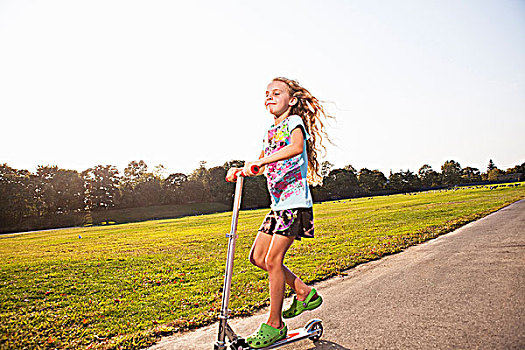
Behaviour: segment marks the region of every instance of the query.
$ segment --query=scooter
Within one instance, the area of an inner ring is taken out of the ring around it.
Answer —
[[[219,328],[217,341],[214,346],[214,350],[225,350],[228,346],[232,350],[248,350],[252,349],[247,343],[245,339],[237,335],[228,323],[230,313],[228,308],[231,289],[231,284],[233,269],[235,247],[237,236],[237,228],[242,192],[243,182],[245,175],[241,170],[235,176],[233,180],[236,184],[230,233],[225,235],[228,239],[228,245],[226,266],[221,309],[219,317]],[[323,333],[322,321],[319,319],[312,319],[302,328],[290,330],[286,338],[262,349],[272,349],[304,339],[309,339],[315,342],[319,340]],[[254,173],[259,172],[259,167],[254,165],[250,170]]]

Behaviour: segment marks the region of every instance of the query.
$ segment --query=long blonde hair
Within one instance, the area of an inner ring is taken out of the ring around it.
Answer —
[[[326,152],[326,148],[323,144],[324,139],[330,142],[322,119],[334,118],[326,113],[323,107],[317,98],[312,95],[307,89],[303,87],[295,80],[282,77],[276,77],[271,81],[279,81],[285,83],[288,87],[290,97],[295,97],[298,102],[291,107],[290,115],[297,115],[301,117],[305,126],[307,132],[310,136],[307,142],[308,168],[308,182],[312,184],[320,184],[322,180],[320,165],[318,159],[320,151]]]

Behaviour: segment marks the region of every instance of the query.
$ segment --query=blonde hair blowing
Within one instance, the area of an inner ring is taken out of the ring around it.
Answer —
[[[306,130],[310,137],[307,141],[308,171],[307,179],[310,184],[319,184],[323,181],[320,172],[320,165],[318,159],[320,151],[326,152],[326,148],[323,144],[323,139],[330,141],[326,132],[322,119],[334,118],[327,114],[318,99],[311,94],[308,90],[303,87],[295,80],[289,79],[282,77],[277,77],[272,81],[279,81],[284,83],[288,86],[290,97],[296,97],[298,102],[291,107],[290,115],[297,115],[301,117],[305,126]]]

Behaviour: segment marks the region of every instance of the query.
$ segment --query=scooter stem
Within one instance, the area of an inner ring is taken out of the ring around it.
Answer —
[[[228,244],[226,268],[224,282],[222,302],[221,310],[219,318],[219,330],[218,339],[216,344],[216,348],[221,349],[225,349],[225,339],[227,327],[227,320],[229,316],[229,309],[228,309],[231,287],[231,283],[233,271],[235,247],[237,235],[237,226],[240,208],[244,177],[240,175],[237,179],[235,193],[230,234],[226,236],[229,238]]]

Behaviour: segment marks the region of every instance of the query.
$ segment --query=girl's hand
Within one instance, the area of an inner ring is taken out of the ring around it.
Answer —
[[[236,182],[238,177],[242,172],[242,176],[254,176],[260,174],[262,171],[260,164],[260,162],[253,162],[245,164],[247,165],[243,168],[239,168],[233,167],[228,170],[225,180],[228,182]]]
[[[260,174],[262,166],[261,161],[256,161],[254,162],[246,162],[244,168],[243,167],[243,172],[245,176],[255,176]]]
[[[241,171],[242,171],[242,168],[239,168],[233,167],[229,169],[226,176],[226,181],[229,182],[235,182],[237,178],[237,174]]]

